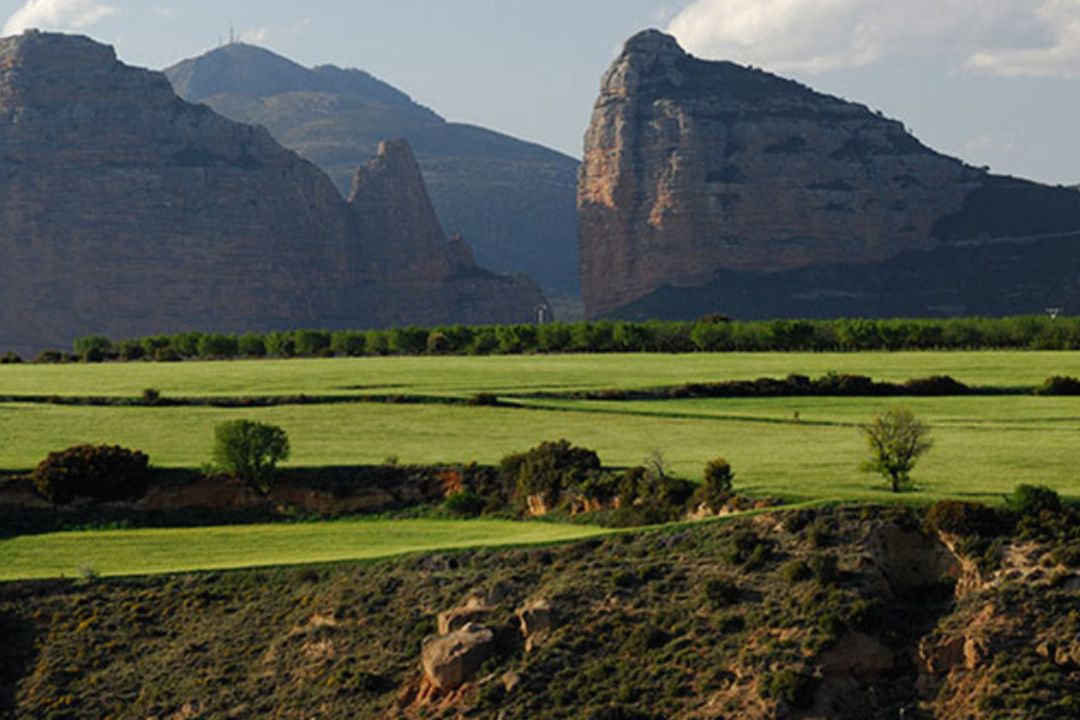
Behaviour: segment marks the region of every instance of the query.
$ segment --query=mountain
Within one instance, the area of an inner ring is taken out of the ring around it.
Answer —
[[[207,108],[178,99],[164,75],[118,63],[113,49],[84,37],[30,32],[0,40],[0,346],[27,353],[49,346],[67,347],[76,336],[99,333],[120,337],[196,329],[227,332],[306,326],[346,327],[528,320],[543,296],[527,278],[500,277],[478,268],[461,241],[446,242],[406,143],[383,144],[379,157],[361,170],[348,203],[323,171],[278,144],[266,130],[229,121]]]
[[[813,91],[793,81],[731,63],[703,61],[684,53],[675,39],[655,30],[631,38],[604,78],[588,134],[579,185],[582,270],[587,315],[594,316],[685,318],[716,312],[747,318],[783,316],[997,314],[1040,312],[1049,305],[1080,311],[1080,196],[1074,191],[991,174],[926,148],[899,123],[859,105]]]
[[[574,295],[580,291],[577,252],[577,216],[574,199],[578,161],[546,148],[474,126],[450,123],[389,85],[360,70],[323,66],[309,69],[259,47],[234,42],[164,70],[180,96],[191,102],[204,103],[232,120],[265,126],[278,141],[324,169],[345,194],[357,164],[372,154],[380,139],[403,136],[414,148],[442,226],[471,240],[481,263],[500,271],[526,272],[556,293]]]

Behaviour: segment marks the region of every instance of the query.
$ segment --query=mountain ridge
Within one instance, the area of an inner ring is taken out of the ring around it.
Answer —
[[[0,40],[0,334],[5,348],[29,355],[45,347],[68,347],[74,338],[90,334],[124,337],[199,329],[215,333],[321,326],[335,328],[395,325],[527,321],[544,298],[530,279],[482,273],[459,242],[449,242],[438,225],[408,145],[391,141],[376,148],[387,169],[374,193],[402,198],[392,208],[370,198],[366,188],[346,202],[325,172],[276,142],[266,129],[229,121],[207,107],[183,102],[163,74],[121,64],[112,48],[82,36],[32,32]],[[395,261],[398,256],[413,256],[411,265]]]
[[[309,69],[264,48],[234,43],[181,62],[164,70],[179,94],[189,101],[205,103],[230,119],[265,126],[278,141],[323,168],[347,196],[355,167],[372,154],[377,142],[391,136],[407,138],[416,155],[441,222],[449,233],[465,236],[475,248],[479,263],[502,272],[527,272],[559,295],[574,296],[579,292],[575,193],[578,161],[552,149],[473,125],[449,122],[434,111],[415,102],[408,95],[361,70],[324,65]]]

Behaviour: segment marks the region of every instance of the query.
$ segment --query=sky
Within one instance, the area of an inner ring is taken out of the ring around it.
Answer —
[[[0,0],[0,34],[13,34],[29,27],[83,33],[114,46],[124,62],[159,69],[227,41],[231,27],[239,39],[267,47],[306,65],[329,63],[366,69],[451,120],[486,126],[578,156],[601,76],[628,36],[649,26],[667,30],[697,57],[733,60],[792,77],[816,89],[863,103],[905,123],[925,144],[981,167],[1051,183],[1080,184],[1080,0],[304,0]]]

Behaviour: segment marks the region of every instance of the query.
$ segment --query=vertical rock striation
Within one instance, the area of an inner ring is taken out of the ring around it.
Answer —
[[[1080,198],[1072,192],[994,176],[926,148],[898,123],[859,105],[818,93],[792,81],[731,63],[702,61],[686,54],[671,36],[648,30],[630,39],[604,78],[586,141],[579,185],[582,267],[586,312],[592,317],[616,313],[635,304],[656,315],[677,316],[695,304],[669,308],[655,293],[669,297],[721,281],[742,288],[739,296],[712,288],[710,297],[722,307],[699,306],[693,310],[753,309],[757,299],[745,297],[750,279],[820,268],[875,267],[902,256],[926,254],[957,246],[1080,236]],[[888,314],[891,298],[845,288],[842,269],[800,286],[805,300],[792,296],[778,303],[770,290],[771,312],[808,315],[833,312],[814,303],[823,294],[856,295]],[[976,304],[952,296],[944,304],[980,312]],[[932,313],[940,299],[924,301],[917,309]],[[1075,279],[1061,291],[1071,297],[1076,294]],[[849,309],[857,312],[863,301],[853,300]]]

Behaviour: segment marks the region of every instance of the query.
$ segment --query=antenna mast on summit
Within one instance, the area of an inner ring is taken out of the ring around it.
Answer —
[[[233,23],[230,23],[229,34],[229,45],[235,44],[235,28]]]

